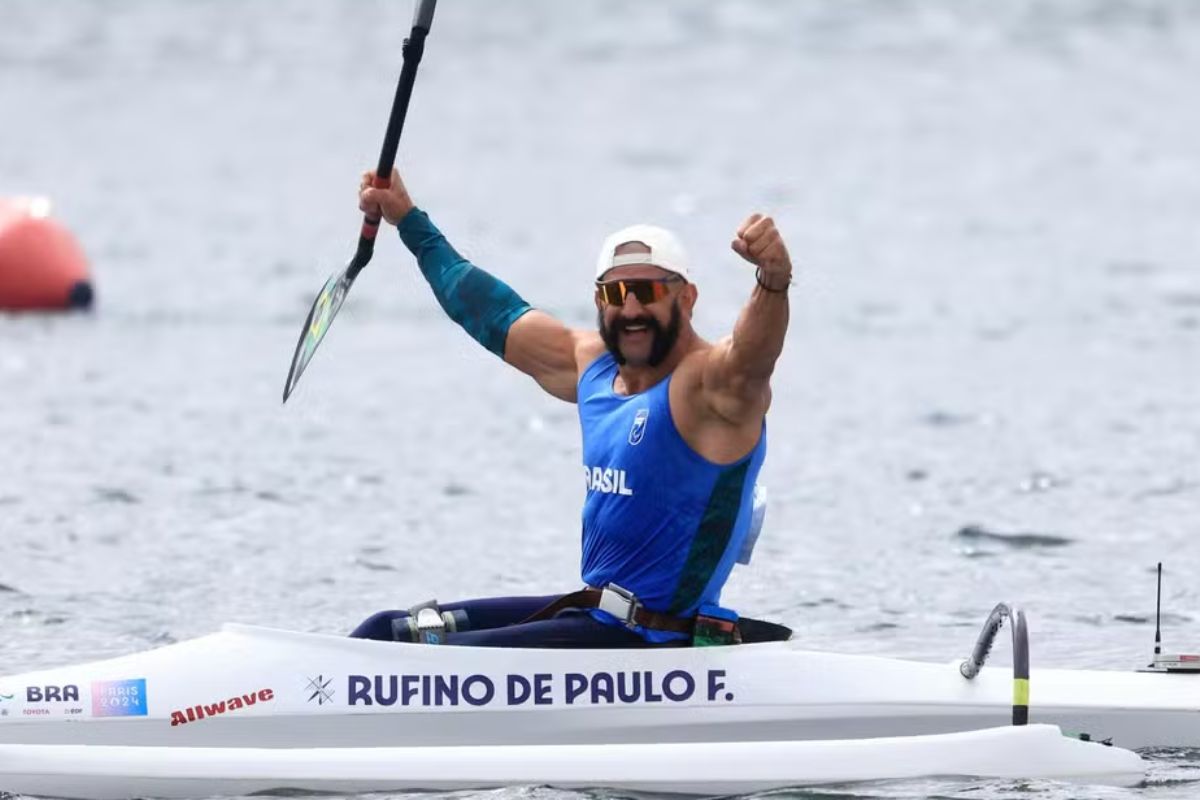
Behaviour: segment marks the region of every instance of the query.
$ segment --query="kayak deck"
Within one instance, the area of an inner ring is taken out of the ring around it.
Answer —
[[[120,658],[0,678],[0,744],[253,748],[327,748],[668,743],[844,739],[952,733],[1008,724],[1012,717],[1013,681],[1010,669],[986,667],[971,681],[960,675],[957,662],[940,664],[808,651],[794,641],[720,647],[625,651],[470,648],[396,644],[232,625],[215,634]],[[1200,675],[1034,668],[1028,683],[1030,719],[1126,747],[1200,747]]]

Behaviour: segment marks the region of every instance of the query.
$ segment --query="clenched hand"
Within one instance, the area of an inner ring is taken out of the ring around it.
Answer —
[[[364,172],[360,183],[359,194],[359,208],[366,214],[380,216],[394,226],[415,206],[397,170],[393,168],[389,186],[377,189],[374,185],[376,178],[374,171]]]
[[[770,289],[782,291],[791,280],[792,266],[789,254],[783,239],[772,218],[759,213],[754,213],[749,216],[738,229],[731,243],[732,249],[744,259],[759,268],[761,281]]]

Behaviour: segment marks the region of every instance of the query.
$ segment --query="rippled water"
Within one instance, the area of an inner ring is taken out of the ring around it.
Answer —
[[[588,264],[601,237],[616,226],[647,219],[677,228],[697,261],[702,333],[727,333],[753,279],[727,247],[740,218],[758,208],[775,214],[802,268],[787,349],[777,369],[765,477],[774,500],[753,567],[736,571],[725,596],[736,608],[789,621],[812,647],[947,660],[963,653],[995,600],[1016,599],[1030,610],[1035,664],[1122,667],[1143,663],[1152,643],[1155,561],[1164,560],[1167,649],[1200,646],[1200,205],[1200,5],[1165,0],[1045,2],[472,2],[445,0],[438,11],[400,155],[412,193],[466,254],[506,278],[532,301],[583,327],[591,324]],[[320,282],[349,256],[359,222],[353,190],[377,155],[411,6],[397,2],[4,2],[0,4],[0,193],[48,193],[93,258],[100,307],[92,317],[0,317],[0,656],[4,673],[115,654],[206,633],[227,620],[342,633],[373,610],[424,600],[572,588],[578,581],[579,446],[575,409],[546,397],[446,323],[399,243],[387,237],[287,408],[278,399],[298,328]],[[846,792],[885,797],[1075,797],[1058,784],[938,783],[853,787]],[[1088,797],[1192,797],[1200,775],[1195,753],[1157,754],[1147,786]],[[499,796],[565,796],[537,788]]]

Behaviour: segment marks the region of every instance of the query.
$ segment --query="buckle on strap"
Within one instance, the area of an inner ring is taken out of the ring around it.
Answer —
[[[633,593],[613,583],[609,583],[602,588],[599,602],[597,608],[615,617],[629,627],[636,626],[635,615],[643,606]]]
[[[446,624],[442,616],[436,608],[425,607],[418,610],[416,617],[416,624],[418,631],[423,633],[427,631],[441,632],[445,630]]]

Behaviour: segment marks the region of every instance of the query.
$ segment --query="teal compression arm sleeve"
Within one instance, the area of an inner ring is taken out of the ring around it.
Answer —
[[[456,252],[425,212],[413,207],[400,221],[397,227],[402,242],[416,256],[420,269],[445,312],[477,341],[503,359],[507,334],[512,324],[532,307],[506,284],[483,270],[476,267]]]

